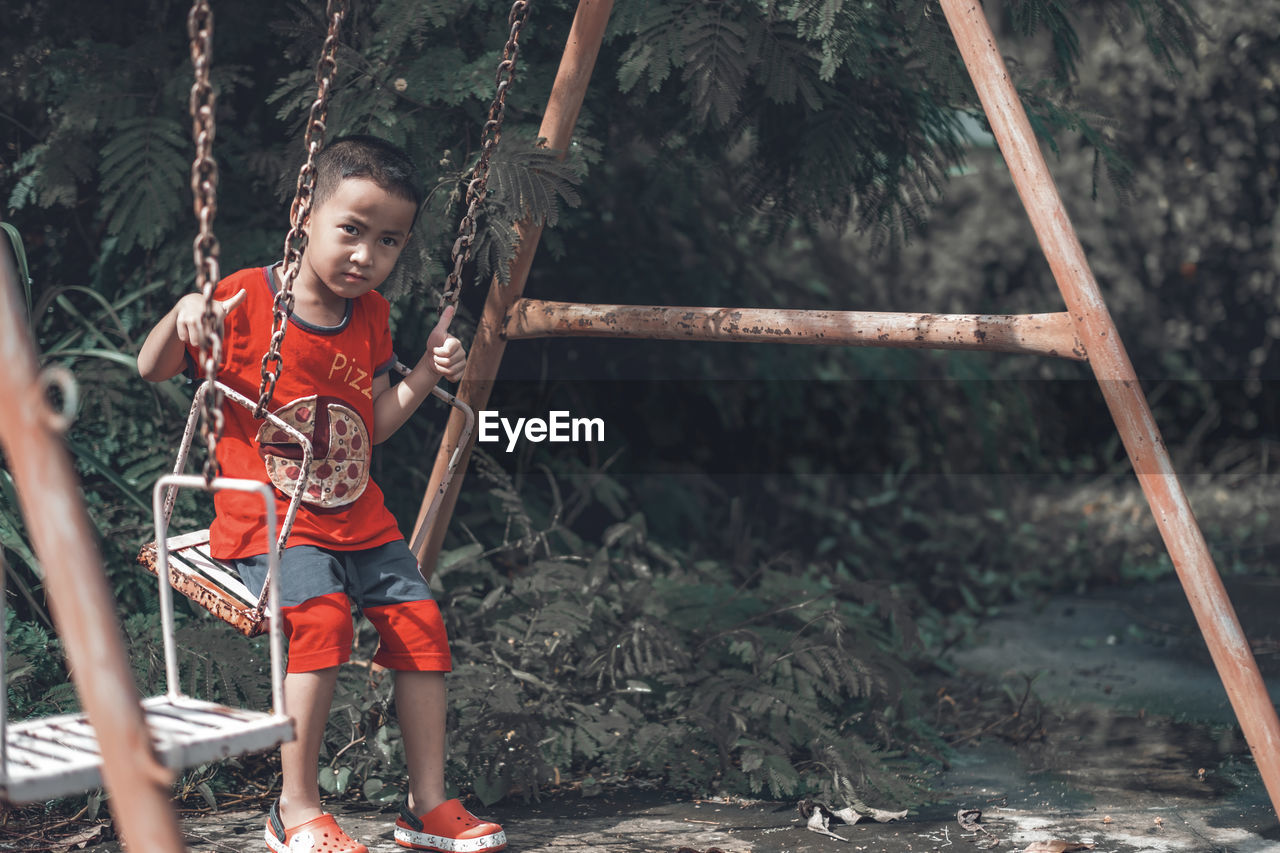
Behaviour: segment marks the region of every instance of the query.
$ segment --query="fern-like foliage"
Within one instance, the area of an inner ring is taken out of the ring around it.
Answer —
[[[557,528],[558,512],[530,511],[518,483],[499,475],[485,462],[486,479],[501,484],[491,493],[510,521],[507,544],[485,551],[469,546],[461,557],[442,560],[441,580],[458,623],[451,697],[462,726],[450,771],[488,799],[517,787],[530,794],[556,773],[653,777],[671,788],[705,793],[713,785],[783,797],[805,792],[899,803],[914,802],[912,784],[885,772],[880,751],[897,736],[867,710],[902,703],[901,678],[883,640],[860,627],[871,623],[869,608],[836,592],[817,569],[797,573],[787,565],[757,567],[745,585],[718,561],[694,562],[649,540],[644,517],[636,514],[605,529],[593,545]],[[526,526],[548,516],[551,526],[536,536],[552,556],[525,557]],[[561,540],[578,553],[556,553]],[[498,551],[508,571],[497,570]],[[813,595],[826,586],[831,595]]]
[[[510,283],[510,266],[518,248],[519,236],[511,220],[501,216],[492,208],[484,211],[473,247],[472,256],[475,266],[475,282],[486,282],[495,278],[504,286]]]
[[[714,4],[717,15],[697,18],[684,32],[685,62],[683,78],[689,92],[693,113],[697,121],[704,124],[711,118],[719,126],[727,125],[736,112],[745,84],[749,68],[749,58],[745,50],[745,41],[748,31],[744,24],[728,16],[722,4]]]
[[[672,149],[736,151],[743,156],[719,159],[722,174],[750,209],[779,224],[801,219],[852,220],[890,242],[906,238],[921,226],[949,171],[963,161],[959,115],[979,108],[943,16],[921,3],[868,4],[834,0],[777,0],[765,3],[725,2],[705,3],[664,1],[642,4],[622,15],[618,27],[631,36],[621,55],[617,75],[622,91],[654,94],[643,103],[656,109],[657,99],[677,95],[689,108]],[[1155,55],[1171,60],[1188,51],[1196,22],[1183,0],[1119,0],[1098,5],[1114,24],[1139,22]],[[1055,59],[1054,81],[1060,89],[1073,81],[1081,47],[1075,23],[1081,10],[1059,0],[1012,0],[1009,12],[1019,34],[1047,33]],[[1114,175],[1122,175],[1121,157],[1109,139],[1064,94],[1058,101],[1058,121],[1037,124],[1048,140],[1054,134],[1078,134],[1099,151],[1099,161]]]
[[[386,41],[380,48],[388,54],[393,55],[403,49],[407,44],[417,51],[425,46],[432,31],[447,25],[458,17],[467,13],[472,3],[453,0],[385,0],[374,7],[373,17],[379,31],[385,34]]]
[[[69,712],[76,709],[77,702],[74,689],[66,678],[60,663],[60,641],[41,625],[18,621],[13,608],[6,608],[3,619],[6,645],[5,687],[4,696],[8,713],[15,719]]]
[[[799,35],[803,38],[811,40],[820,40],[829,37],[836,29],[838,17],[845,9],[845,0],[797,0],[797,2],[782,4],[779,11],[789,19],[796,22]]]
[[[514,221],[527,221],[536,225],[554,227],[559,221],[561,204],[576,208],[582,201],[575,185],[582,177],[580,165],[574,160],[564,159],[562,153],[539,147],[523,147],[514,139],[500,146],[490,163],[489,198],[492,203],[501,206]]]
[[[674,70],[684,64],[685,32],[687,28],[686,14],[693,4],[658,2],[636,6],[633,17],[625,20],[625,24],[637,37],[622,55],[617,73],[620,86],[624,92],[632,90],[644,80],[649,92],[658,92]]]
[[[490,163],[488,191],[483,207],[472,252],[478,281],[487,281],[496,276],[501,284],[509,284],[511,264],[519,244],[519,237],[514,225],[519,221],[540,227],[554,227],[559,221],[562,206],[575,207],[582,201],[575,185],[581,179],[582,167],[577,158],[562,158],[561,153],[535,146],[522,145],[519,139],[509,139],[500,145]],[[455,196],[461,200],[461,191]]]
[[[794,29],[787,22],[773,21],[767,26],[751,30],[754,40],[747,48],[748,53],[759,58],[759,79],[765,98],[774,103],[781,104],[802,103],[808,110],[815,111],[821,109],[823,102],[816,83],[821,55],[818,47],[798,37]]]
[[[1010,18],[1016,30],[1026,36],[1047,28],[1050,35],[1058,78],[1064,81],[1073,74],[1082,52],[1079,38],[1070,20],[1070,8],[1060,0],[1011,0],[1008,9]]]
[[[540,538],[536,532],[533,521],[526,511],[514,481],[501,465],[488,454],[478,447],[473,452],[476,474],[484,481],[490,484],[490,495],[496,500],[501,517],[505,519],[504,542],[510,542],[514,524],[516,534],[522,549],[531,554],[534,543]]]
[[[264,640],[250,640],[229,630],[224,623],[193,607],[189,607],[190,618],[181,618],[175,634],[179,650],[179,673],[183,692],[208,700],[258,710],[268,709],[271,701],[269,659]],[[162,636],[153,615],[137,614],[124,620],[123,626],[131,662],[140,690],[148,696],[164,692],[165,678]]]
[[[99,167],[103,210],[108,232],[118,238],[121,250],[126,251],[135,246],[151,249],[167,238],[184,200],[183,190],[190,168],[187,151],[190,141],[185,138],[182,126],[176,120],[160,118],[139,118],[121,123],[114,136],[103,145]]]

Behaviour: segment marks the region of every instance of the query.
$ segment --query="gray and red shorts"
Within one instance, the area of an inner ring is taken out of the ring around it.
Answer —
[[[381,642],[372,662],[393,670],[426,671],[450,671],[451,657],[442,616],[412,554],[403,539],[358,552],[331,550],[309,545],[289,546],[282,554],[280,568],[281,602],[285,636],[289,644],[287,672],[309,672],[338,665],[350,659],[353,637],[352,604],[356,605],[375,627]],[[268,559],[263,555],[233,561],[245,585],[257,596],[265,580]]]

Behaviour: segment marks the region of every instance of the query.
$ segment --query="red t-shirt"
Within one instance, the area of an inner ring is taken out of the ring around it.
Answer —
[[[385,507],[383,494],[370,477],[373,415],[372,380],[395,365],[389,326],[389,303],[374,291],[348,302],[345,321],[334,327],[317,327],[292,316],[281,349],[283,364],[270,406],[272,412],[310,437],[314,454],[307,486],[287,544],[307,544],[338,550],[354,550],[375,547],[401,538],[395,519]],[[247,297],[226,317],[223,359],[218,375],[221,382],[257,402],[262,360],[271,338],[274,273],[264,267],[238,271],[220,281],[214,294],[218,300],[227,300],[243,289]],[[223,474],[275,484],[278,520],[282,524],[301,464],[301,447],[285,433],[230,399],[223,404],[226,428],[217,448]],[[267,552],[262,500],[255,494],[225,490],[215,495],[216,518],[211,527],[212,554],[219,559],[242,558]],[[198,359],[195,348],[187,347],[192,359]]]

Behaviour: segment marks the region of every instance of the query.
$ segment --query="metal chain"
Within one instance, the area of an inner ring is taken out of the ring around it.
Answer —
[[[213,15],[207,0],[195,0],[188,16],[188,30],[194,77],[188,106],[193,120],[192,135],[196,150],[191,169],[193,205],[199,228],[193,247],[197,286],[204,298],[202,321],[204,339],[199,348],[200,363],[210,387],[202,401],[201,436],[208,449],[202,476],[210,483],[220,472],[216,449],[226,423],[222,410],[223,394],[216,384],[218,364],[222,354],[222,327],[215,310],[214,290],[219,280],[219,244],[212,227],[217,205],[218,168],[212,157],[212,145],[215,135],[215,96],[209,77],[212,51]]]
[[[327,6],[328,30],[314,76],[319,90],[311,108],[304,134],[304,145],[308,155],[298,174],[295,194],[290,210],[290,228],[284,241],[282,282],[273,300],[273,330],[268,350],[262,359],[259,399],[254,414],[257,419],[265,416],[283,365],[281,347],[294,303],[292,288],[307,241],[302,229],[310,211],[315,183],[314,158],[324,144],[329,97],[337,69],[336,55],[342,21],[347,13],[347,0],[329,0]]]
[[[469,259],[476,234],[478,210],[486,195],[490,161],[501,137],[507,92],[514,78],[516,60],[519,50],[519,35],[527,22],[532,5],[530,0],[515,0],[508,17],[509,34],[496,75],[496,92],[488,114],[488,118],[482,129],[480,156],[467,186],[465,197],[467,208],[459,224],[458,233],[451,251],[452,269],[447,278],[439,307],[442,312],[447,305],[456,305],[460,297],[462,269]]]

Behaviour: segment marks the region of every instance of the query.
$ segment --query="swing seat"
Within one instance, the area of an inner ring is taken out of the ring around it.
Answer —
[[[168,578],[173,588],[248,638],[265,634],[269,624],[268,617],[257,609],[258,598],[249,591],[231,566],[210,556],[208,529],[168,538],[167,544],[169,555]],[[153,574],[158,575],[156,543],[152,541],[143,546],[137,558],[138,563]]]
[[[6,739],[3,774],[0,778],[0,801],[16,804],[42,801],[84,792],[102,784],[101,757],[95,732],[83,712],[36,719],[9,725]],[[293,720],[285,715],[231,708],[182,695],[147,698],[142,704],[156,754],[165,766],[178,770],[243,753],[268,749],[294,738]]]
[[[176,770],[252,751],[272,748],[295,737],[294,722],[286,713],[283,686],[284,647],[279,615],[279,547],[269,547],[265,605],[269,638],[272,712],[260,712],[234,708],[184,696],[180,690],[172,592],[175,576],[185,586],[212,600],[225,601],[220,585],[244,597],[229,606],[238,611],[256,609],[258,603],[234,574],[209,556],[209,538],[207,530],[171,538],[166,533],[175,495],[180,487],[214,492],[227,489],[257,494],[263,501],[267,543],[277,543],[275,498],[272,486],[254,480],[219,478],[207,481],[201,476],[172,474],[160,477],[152,490],[156,540],[150,546],[150,566],[156,574],[159,591],[167,693],[141,701],[142,711],[158,761]],[[39,718],[5,726],[4,706],[0,704],[0,803],[29,803],[77,793],[102,784],[102,757],[95,732],[85,713]],[[157,564],[168,564],[167,577],[156,571]],[[3,660],[3,645],[0,641],[0,665]],[[178,553],[170,556],[171,543]],[[0,595],[0,617],[4,598]]]

